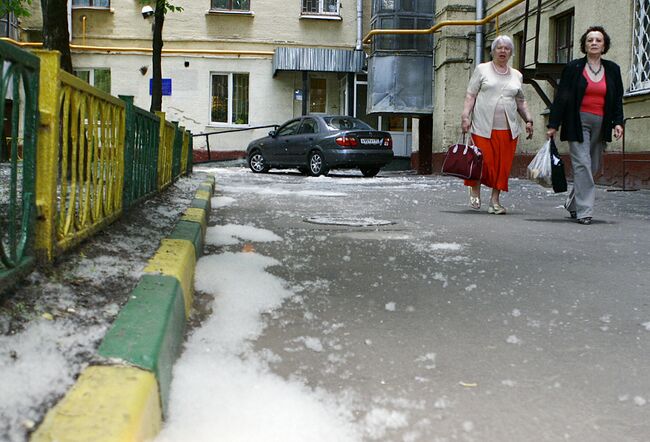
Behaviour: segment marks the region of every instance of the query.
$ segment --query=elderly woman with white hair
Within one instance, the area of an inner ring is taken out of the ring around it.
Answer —
[[[465,185],[469,186],[470,208],[479,211],[481,204],[479,187],[483,184],[492,189],[488,213],[493,214],[506,214],[506,209],[500,204],[500,195],[502,191],[508,191],[508,181],[519,135],[525,130],[528,140],[533,136],[533,122],[522,91],[522,74],[517,70],[510,67],[508,63],[514,52],[513,43],[509,36],[502,35],[496,37],[491,46],[492,61],[479,64],[471,77],[467,90],[461,121],[462,133],[471,132],[473,141],[483,154],[483,171],[480,181],[465,180]],[[518,119],[517,114],[525,121],[524,128]]]

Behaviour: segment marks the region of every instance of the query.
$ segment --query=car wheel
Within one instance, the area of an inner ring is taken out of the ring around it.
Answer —
[[[380,169],[381,168],[373,167],[361,167],[360,170],[364,177],[373,177],[377,175]]]
[[[319,176],[322,174],[324,175],[328,173],[328,169],[326,167],[324,158],[321,152],[315,151],[310,153],[309,158],[309,169],[308,171],[311,176]]]
[[[258,150],[252,152],[249,156],[248,161],[249,168],[255,173],[261,173],[268,172],[269,168],[264,157],[260,151]]]

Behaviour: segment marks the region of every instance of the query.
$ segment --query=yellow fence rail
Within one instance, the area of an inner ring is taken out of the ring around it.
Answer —
[[[61,250],[67,250],[120,216],[122,208],[122,194],[124,170],[124,157],[125,105],[123,101],[104,93],[60,69],[58,53],[38,51],[42,66],[40,82],[41,92],[39,106],[42,112],[39,146],[37,157],[37,205],[39,212],[37,231],[36,249],[50,259]]]
[[[36,165],[36,198],[37,218],[35,232],[35,250],[38,257],[50,261],[119,218],[123,211],[123,197],[125,182],[125,152],[127,145],[127,102],[103,92],[60,69],[59,53],[49,51],[34,51],[41,59],[39,105],[40,119]],[[176,125],[164,120],[165,113],[158,113],[160,121],[157,163],[151,165],[156,173],[157,188],[160,192],[181,175],[190,173],[189,132],[177,130]],[[173,160],[185,166],[176,177],[171,176]],[[174,142],[184,145],[179,158],[174,158]],[[135,118],[129,118],[130,124],[135,124]]]
[[[175,125],[165,120],[165,113],[161,112],[157,112],[157,115],[161,118],[160,146],[158,162],[158,188],[163,189],[170,185],[172,182],[173,149],[176,132]]]

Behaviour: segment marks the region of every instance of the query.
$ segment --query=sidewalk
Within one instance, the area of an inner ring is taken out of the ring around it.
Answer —
[[[40,268],[1,300],[0,309],[0,428],[1,440],[22,441],[43,417],[45,412],[56,403],[74,382],[79,373],[95,358],[97,347],[129,298],[130,293],[138,282],[148,261],[156,252],[162,239],[169,235],[183,212],[189,207],[201,182],[206,179],[206,174],[198,171],[191,176],[182,178],[162,193],[146,201],[106,229],[63,257],[50,268]]]

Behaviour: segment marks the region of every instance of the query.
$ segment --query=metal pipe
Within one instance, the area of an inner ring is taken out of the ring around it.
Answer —
[[[274,51],[256,51],[234,50],[208,50],[186,49],[163,49],[162,54],[184,54],[207,55],[231,55],[254,56],[270,56],[274,55]],[[84,51],[121,52],[141,52],[148,53],[152,52],[152,48],[126,47],[91,46],[70,44],[70,48],[75,50]],[[42,42],[19,42],[9,38],[1,37],[0,41],[6,41],[20,47],[42,47]]]
[[[363,33],[363,0],[357,0],[357,37],[355,46],[355,50],[359,50],[359,51],[363,49],[362,43]]]
[[[483,50],[484,42],[483,25],[481,24],[476,26],[475,58],[475,66],[476,66],[483,61]],[[476,0],[476,20],[481,21],[484,17],[484,5],[483,0]]]
[[[438,23],[428,29],[375,29],[370,31],[363,40],[363,43],[369,44],[375,35],[383,35],[387,34],[392,35],[424,35],[433,33],[447,26],[473,26],[485,24],[525,1],[526,0],[513,0],[512,2],[487,16],[481,20],[446,20]]]

